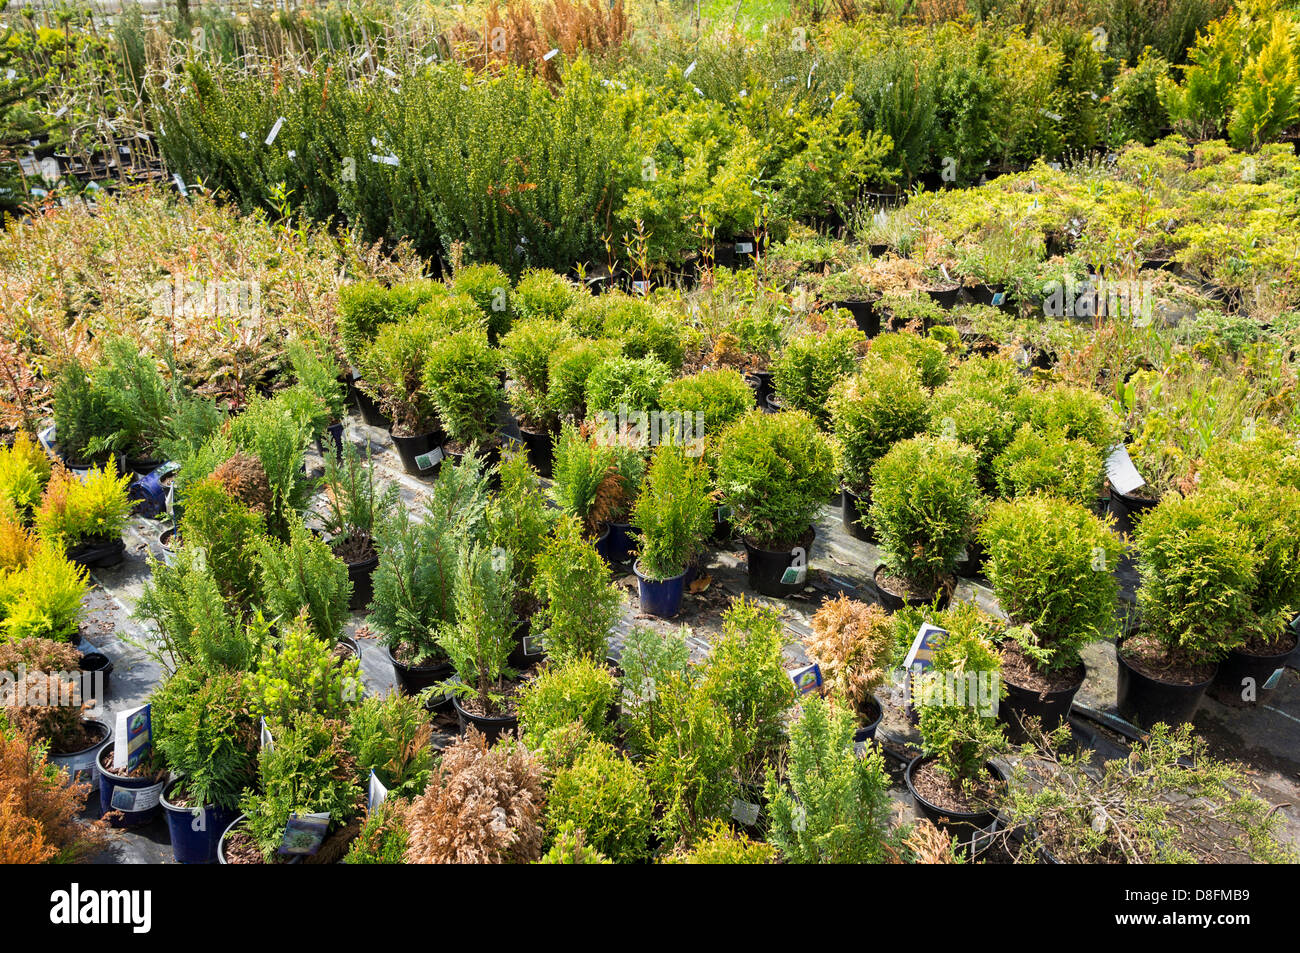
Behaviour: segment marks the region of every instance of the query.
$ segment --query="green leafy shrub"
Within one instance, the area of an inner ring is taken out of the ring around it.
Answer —
[[[256,457],[264,470],[269,490],[270,501],[265,514],[268,533],[283,541],[288,541],[290,524],[300,521],[315,488],[304,472],[303,460],[312,436],[305,423],[283,399],[277,397],[269,400],[256,398],[250,402],[244,413],[233,419],[230,425],[230,435],[236,447]]]
[[[872,469],[871,521],[880,536],[884,562],[890,573],[922,592],[933,592],[946,577],[950,576],[980,514],[983,504],[976,478],[977,457],[973,449],[949,440],[923,436],[899,442]]]
[[[713,530],[715,507],[712,498],[708,471],[700,460],[691,458],[678,446],[662,445],[657,447],[632,511],[631,522],[641,533],[638,549],[638,566],[649,578],[660,580],[673,578],[684,572],[689,563],[703,551],[704,542]]]
[[[930,433],[958,440],[975,449],[978,456],[978,470],[981,486],[987,488],[993,487],[992,460],[1011,440],[1018,422],[1014,400],[1022,387],[1020,375],[1011,360],[976,356],[960,364],[946,383],[935,392],[931,406]]]
[[[242,791],[256,780],[256,755],[259,738],[258,728],[247,708],[243,673],[182,664],[150,698],[153,741],[169,768],[182,779],[170,799],[185,798],[193,808],[212,804],[230,811],[238,804]]]
[[[103,467],[90,470],[83,481],[67,469],[57,468],[51,476],[35,516],[35,526],[40,536],[51,543],[74,546],[90,541],[120,537],[132,510],[132,504],[128,497],[129,474],[118,475],[116,464],[112,459]]]
[[[486,512],[486,536],[490,544],[503,550],[510,558],[513,566],[517,601],[531,598],[528,591],[532,585],[536,557],[541,551],[556,519],[554,511],[548,507],[538,474],[530,465],[524,452],[507,452],[497,468],[499,487],[491,496]]]
[[[484,714],[508,713],[502,682],[516,674],[507,664],[516,643],[515,633],[518,623],[512,605],[514,590],[509,555],[496,553],[476,542],[470,542],[460,552],[453,592],[453,603],[456,615],[455,623],[444,627],[438,635],[438,641],[455,668],[459,681],[445,686],[446,690],[476,701]]]
[[[542,605],[533,621],[534,631],[541,631],[548,656],[558,663],[583,657],[600,660],[607,656],[609,631],[620,615],[621,597],[619,591],[609,580],[609,570],[590,542],[584,539],[578,522],[573,519],[561,519],[556,526],[555,533],[537,556],[533,592]]]
[[[29,520],[39,503],[45,486],[51,475],[51,463],[40,447],[24,432],[19,432],[11,446],[0,446],[0,500],[8,500],[14,507],[15,515],[24,521]]]
[[[992,467],[999,493],[1008,498],[1038,493],[1049,494],[1082,506],[1094,507],[1104,488],[1104,462],[1101,452],[1082,438],[1067,438],[1059,431],[1045,434],[1025,424],[1003,451],[993,460]]]
[[[410,836],[405,828],[405,802],[395,798],[385,800],[378,808],[368,814],[356,838],[350,846],[343,863],[353,865],[371,864],[394,865],[404,864]]]
[[[713,821],[704,828],[706,832],[689,851],[671,855],[665,859],[664,863],[687,864],[714,864],[723,865],[746,864],[770,864],[776,861],[777,849],[770,844],[752,839],[735,831],[722,821]]]
[[[610,444],[587,437],[576,427],[565,423],[561,429],[554,451],[550,496],[562,511],[580,520],[586,535],[594,537],[602,523],[611,517],[616,504],[610,498],[617,486],[611,486],[611,472],[616,470],[616,450]]]
[[[348,607],[352,586],[346,565],[334,555],[327,543],[313,534],[301,523],[290,524],[290,541],[286,544],[267,538],[259,539],[255,545],[261,603],[268,616],[284,625],[304,612],[314,636],[330,646],[339,640],[348,617]]]
[[[451,287],[454,294],[467,296],[475,302],[485,318],[490,340],[495,343],[500,340],[511,330],[514,315],[512,307],[509,278],[499,266],[492,264],[473,264],[462,266],[455,271]]]
[[[561,344],[550,357],[548,402],[552,411],[562,420],[580,421],[588,417],[588,381],[594,369],[619,353],[618,342],[606,340],[571,339]]]
[[[588,843],[616,863],[634,862],[646,857],[654,813],[649,787],[636,766],[612,746],[602,742],[594,742],[583,751],[572,766],[559,770],[552,781],[547,808],[547,823],[559,827],[567,823],[583,831]]]
[[[598,851],[587,844],[585,834],[570,823],[563,826],[555,833],[552,845],[535,863],[540,864],[609,864],[614,863]]]
[[[368,451],[363,460],[354,443],[345,441],[341,455],[327,453],[324,458],[324,476],[321,483],[327,501],[323,516],[324,530],[328,534],[330,548],[336,555],[347,552],[351,563],[361,562],[369,554],[377,555],[375,537],[384,515],[397,507],[400,496],[396,485],[379,480],[373,458]]]
[[[88,587],[86,570],[68,561],[59,545],[40,543],[34,547],[21,569],[0,571],[0,641],[16,641],[29,638],[71,640],[78,634],[85,595]]]
[[[632,358],[619,356],[608,359],[593,367],[586,381],[586,406],[589,417],[601,412],[616,415],[623,413],[649,412],[657,409],[661,388],[673,377],[670,368],[656,358]]]
[[[497,432],[496,415],[502,396],[498,358],[483,330],[469,329],[454,333],[434,344],[429,350],[424,373],[425,387],[452,444],[461,448],[491,443]]]
[[[438,283],[427,281],[417,281],[386,287],[375,281],[367,280],[344,285],[339,291],[339,332],[345,351],[354,362],[359,362],[362,355],[384,325],[410,318],[436,294],[444,293]]]
[[[941,342],[933,338],[905,332],[890,332],[872,339],[868,354],[885,359],[901,358],[916,368],[923,386],[932,389],[939,387],[947,381],[950,371],[948,354]]]
[[[866,338],[856,327],[829,329],[823,334],[807,333],[794,337],[771,366],[776,392],[787,408],[806,412],[824,429],[829,421],[828,399],[835,384],[852,373]]]
[[[869,491],[871,469],[893,444],[917,434],[925,427],[930,399],[914,366],[907,361],[878,359],[873,355],[861,363],[858,373],[843,379],[833,388],[828,403],[833,434],[837,439],[841,472],[846,486],[861,497]]]
[[[555,417],[555,411],[548,398],[551,358],[561,344],[570,339],[572,332],[564,322],[551,319],[529,319],[518,322],[500,341],[502,363],[514,383],[507,396],[515,413],[528,428],[539,432],[548,429]]]
[[[769,415],[755,409],[722,432],[719,438],[720,450],[715,479],[723,502],[732,507],[736,529],[766,548],[784,548],[798,543],[806,534],[815,514],[836,486],[830,442],[819,433],[812,418],[798,410]]]
[[[664,412],[702,415],[704,431],[713,438],[754,406],[754,393],[739,372],[728,368],[701,371],[669,382],[661,388],[658,403]]]
[[[1082,439],[1102,453],[1107,451],[1121,439],[1120,421],[1111,403],[1102,395],[1090,389],[1058,382],[1039,389],[1025,391],[1017,399],[1017,414],[1026,422],[1042,433],[1060,433],[1067,439]]]
[[[367,696],[350,711],[348,744],[356,762],[361,782],[366,784],[372,770],[393,797],[410,798],[423,792],[432,769],[433,751],[430,742],[432,732],[429,714],[418,697],[390,693],[384,696]]]
[[[346,388],[340,380],[342,371],[333,355],[322,342],[307,337],[288,341],[286,351],[292,366],[296,386],[320,408],[317,419],[323,421],[325,425],[312,428],[318,437],[329,424],[341,421],[347,414],[348,405]]]
[[[520,722],[524,743],[533,751],[545,748],[549,734],[578,722],[584,726],[595,740],[610,742],[615,741],[615,729],[609,717],[617,700],[619,687],[604,661],[587,657],[578,657],[557,665],[549,665],[524,686],[519,699]]]
[[[241,607],[251,605],[260,588],[256,558],[257,547],[264,542],[265,522],[262,515],[224,491],[215,478],[208,478],[191,486],[187,492],[179,529],[187,549],[202,553],[201,557],[224,597]]]
[[[343,718],[361,698],[363,691],[359,660],[352,658],[340,661],[331,644],[320,641],[312,631],[304,614],[293,620],[276,645],[265,647],[258,667],[248,678],[249,705],[253,715],[265,718],[269,724],[290,725],[298,714],[313,713],[330,718]]]
[[[431,432],[437,425],[437,409],[427,388],[425,374],[426,358],[440,337],[440,329],[422,314],[416,314],[404,319],[384,324],[357,358],[364,385],[393,421],[394,430],[398,435],[413,436]]]
[[[512,302],[515,314],[521,318],[537,318],[562,319],[581,299],[582,292],[580,288],[562,275],[548,269],[534,269],[526,272],[516,284]]]
[[[885,846],[891,817],[890,782],[880,750],[870,744],[860,758],[855,754],[853,740],[856,723],[849,711],[835,708],[816,696],[804,702],[801,715],[790,727],[789,760],[784,781],[769,766],[765,786],[770,822],[769,839],[790,863],[879,863],[886,857]]]
[[[1079,506],[1052,497],[1036,496],[992,504],[979,533],[987,552],[987,572],[1000,605],[1014,624],[1028,628],[1014,631],[1032,665],[1046,672],[1068,670],[1079,664],[1079,651],[1091,642],[1114,635],[1117,624],[1118,585],[1112,573],[1123,552],[1122,544],[1106,522]]]

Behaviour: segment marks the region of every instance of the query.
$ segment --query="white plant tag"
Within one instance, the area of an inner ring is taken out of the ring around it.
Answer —
[[[417,467],[421,470],[427,470],[432,468],[443,459],[443,453],[442,449],[437,447],[432,450],[416,457],[415,460]]]
[[[265,145],[269,146],[272,145],[279,133],[285,121],[284,117],[280,116],[276,121],[265,139]]]
[[[734,797],[731,806],[731,817],[744,826],[752,827],[757,824],[760,806],[756,803],[746,801]]]
[[[1144,480],[1138,472],[1130,457],[1126,447],[1121,444],[1112,449],[1106,460],[1105,465],[1106,474],[1113,489],[1122,494],[1128,494],[1146,484]]]

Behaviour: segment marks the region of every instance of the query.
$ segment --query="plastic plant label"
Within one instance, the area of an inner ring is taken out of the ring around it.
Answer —
[[[994,293],[992,300],[992,306],[999,307],[1005,302],[1006,293],[1002,291]]]
[[[785,585],[803,585],[807,578],[807,567],[805,551],[800,547],[796,547],[791,553],[792,561],[782,574],[781,583]]]
[[[401,164],[399,158],[395,155],[391,154],[382,156],[377,154],[369,154],[370,161],[377,164],[383,164],[396,167]]]
[[[431,469],[443,459],[443,452],[441,448],[436,448],[426,453],[418,455],[415,460],[418,469],[422,471]]]
[[[150,705],[146,705],[119,713],[116,718],[116,729],[114,739],[113,768],[118,771],[135,769],[150,750],[152,742],[151,728]]]
[[[1262,687],[1265,690],[1272,690],[1276,688],[1280,681],[1285,671],[1285,665],[1276,669],[1265,682]]]
[[[372,812],[384,802],[389,792],[388,788],[379,780],[373,769],[370,773],[368,793],[368,810]]]
[[[260,724],[260,748],[268,750],[274,750],[274,739],[266,723],[265,718],[262,718]]]
[[[544,652],[542,636],[529,635],[524,637],[522,641],[522,649],[525,655],[539,655]]]
[[[188,190],[184,182],[178,172],[173,175],[173,181],[183,196],[188,197]]]
[[[683,76],[688,78],[695,70],[697,65],[696,61],[692,61],[686,68],[684,71]]]
[[[735,254],[753,254],[754,250],[754,244],[751,242],[737,242],[735,246]]]
[[[730,816],[743,826],[752,827],[757,824],[760,808],[759,804],[742,800],[738,798],[733,798]]]
[[[285,121],[284,117],[280,116],[276,121],[269,132],[264,141],[267,146],[272,145],[279,133]]]
[[[327,832],[330,820],[330,813],[323,813],[300,815],[291,815],[286,825],[281,846],[278,850],[279,855],[313,855],[317,853]]]
[[[1112,488],[1120,494],[1129,494],[1146,483],[1138,472],[1130,457],[1126,447],[1121,444],[1114,447],[1109,454],[1105,462],[1105,471]]]
[[[546,53],[543,57],[544,61],[549,62],[553,58],[560,52],[558,48],[553,48]]]
[[[110,809],[126,812],[140,812],[152,809],[160,803],[161,795],[166,782],[160,782],[145,788],[135,789],[114,786],[110,798]]]
[[[801,695],[807,694],[821,687],[824,683],[824,679],[818,664],[814,663],[789,673],[791,679],[797,692]]]
[[[942,645],[948,634],[947,630],[942,629],[929,623],[923,623],[920,628],[905,658],[904,665],[904,670],[911,670],[915,669],[923,671],[933,667],[933,653]]]

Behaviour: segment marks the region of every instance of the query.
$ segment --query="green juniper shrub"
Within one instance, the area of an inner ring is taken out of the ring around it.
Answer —
[[[124,530],[133,506],[128,496],[128,488],[131,478],[130,473],[119,475],[115,460],[110,458],[103,468],[92,468],[82,480],[71,471],[59,466],[54,470],[45,488],[40,505],[35,513],[34,524],[40,538],[49,543],[71,547],[90,541],[119,538]]]
[[[836,485],[831,445],[810,416],[797,410],[771,414],[754,409],[720,434],[716,481],[722,501],[732,509],[736,530],[764,548],[780,549],[798,544],[807,534],[814,517]]]
[[[624,674],[620,686],[620,727],[628,748],[634,755],[643,756],[649,752],[655,740],[668,730],[666,708],[660,703],[655,685],[686,677],[690,674],[690,650],[685,640],[686,628],[676,633],[662,632],[638,625],[625,638],[619,662]]]
[[[1110,401],[1094,390],[1065,383],[1055,383],[1042,388],[1024,391],[1017,399],[1017,416],[1041,432],[1059,432],[1067,439],[1082,439],[1101,452],[1106,452],[1121,439],[1120,421]]]
[[[452,280],[451,288],[454,294],[467,296],[474,301],[484,316],[490,340],[494,343],[502,339],[511,330],[514,317],[512,307],[510,283],[504,271],[496,264],[474,264],[457,267]]]
[[[390,693],[384,696],[372,695],[361,700],[349,714],[349,747],[355,759],[362,784],[367,784],[371,771],[389,791],[390,796],[408,798],[420,795],[428,783],[433,761],[430,716],[419,697]]]
[[[775,759],[785,744],[784,720],[796,700],[794,685],[784,667],[783,647],[785,640],[780,610],[747,600],[743,596],[736,599],[723,615],[722,637],[714,644],[709,656],[700,667],[700,691],[715,704],[717,712],[731,723],[733,735],[745,748],[739,763],[740,780],[745,783],[761,783],[764,764]]]
[[[860,758],[855,753],[853,739],[857,724],[851,713],[815,696],[804,701],[801,715],[790,727],[789,754],[784,779],[769,765],[764,788],[770,822],[768,839],[789,863],[879,863],[886,860],[891,818],[890,780],[880,748],[869,744]]]
[[[516,610],[521,619],[531,616],[534,608],[529,590],[532,584],[536,559],[550,534],[556,519],[555,511],[548,506],[538,473],[530,466],[526,453],[506,452],[497,468],[499,487],[491,496],[486,512],[486,534],[488,542],[508,554],[513,564],[516,587]]]
[[[593,538],[598,534],[600,525],[612,515],[613,504],[610,499],[609,476],[616,467],[616,451],[614,445],[585,437],[578,427],[566,423],[562,426],[555,448],[552,471],[552,485],[549,491],[550,497],[563,512],[580,520],[586,535]]]
[[[1169,495],[1143,516],[1134,537],[1141,583],[1137,595],[1143,623],[1135,647],[1133,638],[1125,642],[1125,658],[1153,656],[1155,662],[1201,665],[1220,661],[1230,649],[1241,643],[1252,621],[1251,597],[1257,586],[1260,555],[1255,549],[1253,534],[1241,526],[1234,501],[1214,493],[1199,492],[1187,497]]]
[[[368,624],[379,633],[382,641],[404,665],[428,665],[440,662],[446,657],[437,635],[456,620],[454,593],[463,541],[477,537],[489,503],[485,483],[473,458],[467,458],[459,465],[444,465],[417,521],[403,505],[393,508],[378,533],[380,561],[373,576],[373,599],[369,608]]]
[[[536,558],[533,593],[542,605],[533,621],[534,632],[543,632],[544,645],[549,657],[557,663],[584,657],[600,660],[607,656],[609,632],[620,615],[621,597],[618,589],[609,579],[608,566],[584,536],[577,519],[569,518],[558,521],[553,537],[548,540]]]
[[[256,761],[259,736],[256,722],[248,710],[244,673],[182,664],[150,697],[153,742],[172,772],[181,778],[170,798],[175,803],[182,799],[192,807],[212,805],[229,810],[238,805],[242,792],[256,780]]]
[[[1044,434],[1027,423],[1019,429],[1013,439],[992,462],[992,469],[999,493],[1008,498],[1037,493],[1049,494],[1089,508],[1095,507],[1104,487],[1104,462],[1101,451],[1081,438],[1066,438],[1060,430]]]
[[[328,543],[299,523],[290,525],[290,539],[287,544],[265,537],[255,543],[255,558],[259,576],[261,605],[267,616],[284,624],[304,611],[314,636],[331,647],[341,638],[349,613],[348,607],[352,586],[346,565],[334,555]]]
[[[406,802],[397,798],[389,798],[368,814],[356,838],[350,846],[342,862],[351,865],[371,864],[390,865],[404,864],[409,838],[405,825]]]
[[[355,763],[347,747],[348,729],[346,722],[327,719],[316,713],[298,712],[276,732],[274,745],[262,748],[258,756],[258,786],[245,791],[239,807],[246,818],[244,827],[269,863],[283,843],[286,824],[292,815],[330,814],[330,830],[337,830],[359,814],[364,801],[364,790],[357,782]]]
[[[703,834],[689,850],[668,855],[662,862],[674,864],[709,864],[724,865],[747,864],[770,864],[776,862],[777,848],[763,841],[755,840],[735,831],[726,822],[715,820],[706,825]]]
[[[979,518],[983,504],[976,477],[976,451],[952,440],[920,435],[897,444],[872,468],[872,503],[869,517],[879,536],[884,564],[891,575],[919,593],[933,593],[953,572],[957,560]]]
[[[443,691],[465,699],[470,710],[486,715],[509,714],[516,703],[509,697],[504,683],[516,677],[517,673],[508,666],[509,657],[516,644],[515,631],[519,623],[513,612],[514,586],[510,556],[502,551],[495,552],[476,541],[470,541],[460,552],[453,592],[453,603],[456,619],[439,632],[438,641],[457,672],[456,680],[443,684]]]
[[[561,344],[571,338],[572,332],[565,323],[557,320],[533,318],[518,322],[500,341],[501,360],[514,385],[507,391],[507,397],[521,425],[532,431],[543,432],[550,429],[557,415],[548,397],[551,358]]]
[[[978,455],[978,470],[981,486],[988,491],[993,487],[992,461],[1011,441],[1019,422],[1013,400],[1022,387],[1020,375],[1012,362],[1003,358],[975,356],[957,366],[947,382],[934,393],[930,408],[929,433],[954,439],[974,448]]]
[[[658,403],[663,412],[683,414],[683,428],[699,437],[699,428],[691,429],[696,418],[688,415],[702,415],[703,431],[711,438],[715,438],[727,426],[747,413],[754,406],[754,393],[739,371],[728,368],[701,371],[668,382],[661,388]]]
[[[640,532],[637,562],[640,571],[651,579],[660,580],[673,578],[683,573],[692,560],[702,554],[705,541],[713,530],[715,506],[712,497],[708,471],[701,460],[688,456],[681,447],[665,444],[656,448],[631,513],[631,522]]]
[[[525,272],[516,284],[512,298],[514,314],[519,318],[541,318],[561,319],[581,300],[584,293],[581,288],[565,277],[548,269],[534,269]]]
[[[321,408],[319,416],[327,425],[341,421],[347,414],[347,389],[340,381],[341,369],[331,352],[320,341],[304,338],[289,341],[285,348],[292,366],[296,386],[316,404]],[[324,427],[314,430],[317,436],[324,432]]]
[[[266,513],[267,531],[280,540],[287,541],[289,524],[300,521],[314,491],[314,486],[303,470],[304,455],[311,439],[309,432],[290,407],[280,400],[255,398],[249,404],[245,412],[232,420],[230,427],[231,438],[238,448],[256,457],[264,470],[270,493],[270,503]]]
[[[322,641],[313,633],[305,612],[290,622],[276,642],[265,646],[257,668],[247,679],[250,709],[254,715],[265,718],[268,724],[287,725],[300,713],[314,713],[331,718],[345,718],[363,695],[359,659],[353,658],[339,659],[331,644]]]
[[[225,598],[242,607],[250,605],[260,590],[255,554],[257,544],[265,534],[265,521],[261,514],[236,499],[222,488],[216,479],[210,477],[191,486],[185,495],[183,512],[179,528],[186,549],[202,552],[206,566]]]
[[[503,395],[499,378],[499,359],[482,330],[468,329],[452,334],[434,344],[429,351],[424,373],[425,386],[453,449],[467,449],[474,445],[485,447],[496,439],[497,431],[496,413]]]
[[[962,603],[938,615],[938,624],[949,634],[934,654],[933,668],[915,677],[913,684],[913,703],[919,712],[922,752],[956,789],[969,798],[992,780],[983,766],[1005,747],[1005,739],[996,720],[998,704],[1005,690],[999,677],[1000,661],[994,640],[1001,626],[972,603]]]
[[[1067,671],[1080,664],[1080,650],[1087,644],[1116,634],[1118,585],[1113,574],[1124,548],[1106,521],[1090,513],[1080,505],[1049,496],[1031,496],[991,505],[979,534],[987,553],[987,573],[1001,608],[1018,628],[1011,630],[1032,667],[1045,672]]]
[[[832,431],[836,439],[841,472],[846,486],[857,495],[865,497],[869,493],[871,468],[894,444],[917,434],[924,428],[928,413],[929,397],[914,366],[901,359],[882,359],[871,354],[860,366],[857,373],[839,381],[833,389],[828,402]]]
[[[425,366],[427,356],[440,338],[440,329],[422,315],[413,315],[402,320],[383,325],[357,358],[363,381],[362,386],[376,399],[393,422],[393,432],[400,436],[413,436],[431,432],[437,427],[438,413],[426,385]]]
[[[594,739],[613,743],[616,738],[615,728],[609,717],[617,701],[619,686],[604,660],[581,657],[556,665],[548,665],[520,692],[519,707],[523,741],[531,751],[546,749],[548,736],[553,732],[578,722],[586,728]]]
[[[654,817],[654,808],[648,784],[634,763],[608,743],[596,741],[587,746],[571,766],[559,769],[553,778],[547,803],[547,821],[550,826],[560,828],[567,823],[584,831],[586,842],[616,863],[637,862],[647,856]]]
[[[617,356],[606,360],[594,367],[586,381],[586,401],[588,417],[601,413],[619,415],[658,410],[659,394],[662,388],[673,376],[670,367],[653,357],[635,358]]]
[[[776,392],[786,408],[807,412],[824,429],[829,423],[828,399],[835,384],[852,373],[864,348],[865,335],[854,327],[831,328],[822,333],[805,333],[792,338],[771,365]]]
[[[583,831],[574,827],[571,823],[566,823],[555,832],[552,846],[534,863],[541,864],[610,864],[614,863],[599,851],[590,846]]]
[[[880,335],[871,340],[868,354],[885,359],[900,358],[913,365],[919,373],[922,385],[932,390],[941,386],[947,381],[950,371],[949,355],[943,344],[937,339],[906,332],[893,332]]]
[[[60,448],[69,459],[79,464],[89,464],[95,456],[104,457],[104,452],[95,454],[89,449],[95,442],[117,432],[119,420],[112,407],[111,396],[107,391],[94,385],[84,365],[74,359],[59,369],[52,393],[52,414]]]
[[[547,395],[550,410],[561,420],[574,422],[586,419],[589,405],[588,381],[594,369],[619,354],[619,347],[616,341],[575,338],[561,343],[549,359],[549,384]]]
[[[224,668],[246,671],[254,666],[270,633],[270,623],[258,612],[246,618],[244,608],[226,595],[211,565],[195,546],[188,544],[180,549],[171,563],[151,561],[149,578],[137,603],[132,618],[153,623],[153,638],[142,646],[150,657],[171,668],[186,666],[207,670]]]

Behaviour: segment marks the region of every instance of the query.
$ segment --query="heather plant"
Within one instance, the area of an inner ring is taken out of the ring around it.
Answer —
[[[976,478],[976,451],[951,440],[921,436],[897,443],[872,469],[871,522],[879,534],[884,563],[890,573],[922,592],[933,592],[953,571],[957,560],[970,535],[983,506]]]
[[[356,762],[362,784],[366,784],[372,770],[393,797],[409,798],[421,795],[428,781],[433,765],[432,730],[429,714],[419,697],[390,693],[384,696],[371,695],[361,700],[350,712],[348,743]]]
[[[263,747],[258,756],[258,789],[246,789],[239,808],[246,817],[244,828],[252,837],[266,860],[270,861],[282,845],[286,826],[291,816],[324,813],[330,814],[330,829],[338,829],[359,814],[363,801],[363,790],[357,781],[355,763],[347,747],[348,733],[346,722],[330,720],[316,713],[298,712],[277,731],[274,745]]]
[[[725,430],[719,437],[720,450],[715,480],[723,503],[732,507],[734,524],[738,532],[766,548],[784,548],[798,543],[806,535],[814,516],[835,487],[831,444],[817,429],[812,418],[798,410],[769,415],[755,409]]]
[[[170,797],[173,802],[184,801],[195,807],[213,805],[230,811],[237,805],[244,789],[256,780],[257,726],[247,707],[247,692],[243,673],[182,664],[150,697],[153,742],[170,770],[180,777]]]
[[[609,717],[618,699],[619,686],[604,661],[585,657],[580,657],[562,663],[549,665],[523,687],[519,699],[519,714],[523,741],[531,751],[543,750],[551,733],[577,723],[582,724],[596,741],[615,741],[615,728]]]
[[[769,766],[764,787],[770,821],[768,837],[789,863],[877,863],[886,859],[891,817],[890,781],[881,751],[872,744],[859,757],[854,750],[855,718],[847,711],[814,696],[803,703],[801,716],[791,724],[788,762],[783,779]]]
[[[1079,651],[1089,643],[1116,633],[1118,586],[1112,571],[1123,554],[1123,545],[1107,523],[1076,504],[1045,496],[1032,496],[992,505],[979,532],[987,553],[986,570],[1001,607],[1018,628],[1011,630],[1033,666],[1045,672],[1068,670],[1079,664]]]
[[[589,844],[616,863],[636,862],[646,857],[654,816],[654,808],[648,784],[635,764],[609,744],[597,741],[587,746],[572,765],[558,770],[551,781],[546,814],[547,825],[557,829],[569,824],[583,831]]]
[[[348,607],[352,587],[346,565],[335,556],[326,542],[311,532],[301,523],[290,524],[288,544],[264,537],[254,544],[255,560],[258,572],[260,605],[268,617],[284,625],[304,612],[313,635],[329,646],[334,645],[340,638],[349,615]]]
[[[521,746],[509,742],[490,747],[482,735],[472,728],[446,749],[424,793],[413,801],[408,816],[409,841],[406,858],[408,863],[514,863],[535,861],[541,856],[545,836],[541,825],[544,800],[541,765]]]
[[[355,658],[338,659],[331,644],[320,641],[313,632],[304,612],[291,622],[275,644],[266,646],[256,669],[247,679],[250,712],[266,719],[268,724],[289,725],[301,713],[312,713],[328,718],[344,718],[361,699],[363,691],[359,661]]]
[[[537,556],[533,592],[542,605],[533,619],[534,631],[544,632],[543,641],[549,657],[557,663],[584,657],[600,660],[607,656],[609,632],[620,615],[621,598],[617,588],[609,580],[609,571],[603,559],[583,536],[577,520],[570,518],[558,521],[553,535]]]
[[[702,555],[705,541],[714,527],[714,506],[708,471],[701,460],[689,457],[679,446],[662,445],[656,448],[631,514],[631,522],[640,532],[637,561],[640,571],[649,578],[657,580],[670,579],[682,574],[693,559]]]

